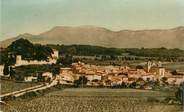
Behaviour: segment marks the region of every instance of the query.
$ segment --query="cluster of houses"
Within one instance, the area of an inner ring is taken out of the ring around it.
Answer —
[[[153,87],[149,86],[148,87],[148,82],[163,82],[162,78],[165,78],[168,85],[173,85],[177,86],[182,82],[184,81],[184,72],[179,75],[174,75],[163,67],[162,66],[160,62],[154,62],[148,61],[145,67],[141,67],[131,68],[127,66],[111,66],[113,65],[105,66],[101,66],[86,64],[80,62],[76,63],[73,63],[70,68],[60,68],[60,72],[59,74],[55,76],[50,72],[45,72],[41,74],[38,74],[34,76],[28,76],[24,77],[24,81],[27,82],[32,82],[40,80],[40,76],[42,80],[43,81],[50,82],[55,79],[61,84],[66,85],[75,85],[75,81],[80,79],[79,78],[83,75],[87,80],[86,86],[104,86],[109,87],[116,86],[124,84],[129,85],[133,84],[135,82],[140,85],[139,88],[141,85],[146,89],[150,89]]]
[[[143,85],[147,82],[152,82],[156,81],[161,82],[162,78],[163,78],[167,79],[164,81],[172,85],[178,85],[182,82],[184,81],[184,74],[182,75],[174,75],[169,72],[171,71],[164,70],[166,69],[162,67],[160,62],[152,62],[148,61],[145,68],[132,68],[125,66],[100,66],[92,65],[81,63],[73,63],[71,67],[72,68],[61,68],[60,70],[60,74],[57,76],[60,84],[66,84],[73,85],[75,80],[78,80],[80,76],[85,76],[87,79],[87,86],[113,86],[120,85],[123,83],[127,84],[131,84],[135,82]]]
[[[106,66],[101,66],[86,64],[80,62],[76,63],[73,63],[70,68],[60,68],[60,74],[59,74],[55,77],[52,73],[48,72],[42,73],[41,76],[44,80],[45,81],[51,81],[55,78],[56,78],[60,84],[73,85],[76,80],[80,80],[78,79],[82,76],[84,76],[87,80],[86,86],[111,86],[122,85],[123,83],[129,85],[135,82],[141,85],[142,84],[143,85],[147,82],[163,82],[162,78],[166,78],[165,79],[164,81],[171,85],[178,85],[182,82],[184,81],[184,73],[180,73],[180,75],[175,74],[174,76],[171,72],[167,70],[162,66],[161,62],[157,62],[149,61],[146,64],[146,66],[142,67],[131,68],[127,66],[110,66],[112,65]],[[33,60],[31,61],[23,60],[20,55],[16,55],[16,62],[14,66],[15,67],[24,65],[39,64],[55,64],[59,56],[59,52],[56,50],[52,50],[54,51],[52,55],[52,57],[50,57],[48,61],[39,61]],[[34,76],[28,76],[24,77],[24,82],[38,81],[38,79],[39,75],[38,74]],[[0,66],[0,75],[3,75],[3,70],[4,66]]]

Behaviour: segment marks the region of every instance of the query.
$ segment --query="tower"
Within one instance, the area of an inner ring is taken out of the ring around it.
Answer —
[[[149,72],[152,66],[152,65],[151,61],[148,61],[147,64],[147,72]]]
[[[52,58],[57,59],[58,59],[59,55],[59,52],[57,50],[53,49],[53,51]]]
[[[21,55],[17,55],[16,58],[16,64],[21,64],[22,59]]]
[[[161,67],[158,68],[158,73],[159,77],[164,77],[165,75],[165,68]]]

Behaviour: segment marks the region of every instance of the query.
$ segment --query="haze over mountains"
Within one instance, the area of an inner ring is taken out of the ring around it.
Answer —
[[[13,41],[20,38],[25,38],[29,40],[34,43],[49,44],[64,44],[66,45],[77,44],[94,45],[107,47],[126,48],[142,48],[140,47],[151,48],[163,47],[172,48],[177,48],[184,49],[184,27],[178,27],[170,29],[163,29],[143,30],[130,30],[112,31],[108,29],[100,27],[88,26],[71,27],[61,26],[56,26],[50,30],[39,35],[23,34],[13,38],[5,40],[0,42],[0,47],[6,47]]]

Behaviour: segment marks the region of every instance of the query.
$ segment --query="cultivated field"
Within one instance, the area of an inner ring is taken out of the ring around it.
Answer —
[[[13,81],[5,80],[0,80],[1,89],[0,90],[1,90],[0,93],[1,94],[15,91],[30,87],[40,84],[38,83],[22,83]]]
[[[182,112],[182,106],[180,105],[169,105],[165,103],[162,103],[154,99],[160,99],[170,96],[168,97],[173,97],[173,93],[166,93],[150,91],[141,90],[125,89],[93,89],[95,88],[76,89],[70,88],[72,89],[66,89],[52,92],[44,96],[39,97],[31,99],[21,99],[13,101],[9,101],[6,105],[2,106],[2,110],[6,112],[14,112],[15,109],[19,112]]]

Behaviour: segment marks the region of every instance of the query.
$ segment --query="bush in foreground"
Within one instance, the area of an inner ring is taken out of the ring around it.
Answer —
[[[183,81],[180,85],[180,86],[177,91],[176,93],[176,97],[183,105],[184,103],[184,83]]]

